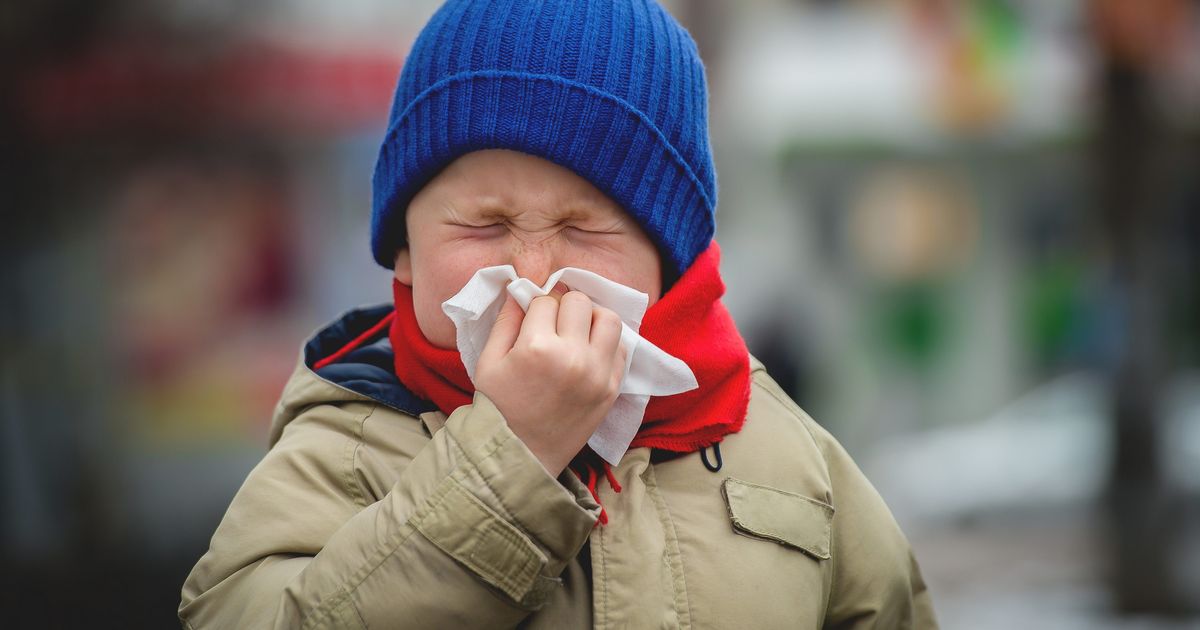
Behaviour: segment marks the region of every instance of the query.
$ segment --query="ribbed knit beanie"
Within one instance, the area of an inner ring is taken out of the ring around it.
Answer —
[[[476,150],[503,148],[538,156],[571,169],[600,189],[635,217],[658,246],[665,262],[681,274],[713,238],[717,188],[708,135],[705,72],[695,44],[684,28],[654,0],[449,0],[438,10],[418,36],[402,70],[373,178],[372,250],[378,263],[391,269],[396,251],[404,245],[404,214],[415,193],[455,158]]]

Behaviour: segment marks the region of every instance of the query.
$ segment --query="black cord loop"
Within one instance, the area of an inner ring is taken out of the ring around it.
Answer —
[[[723,465],[720,449],[720,443],[715,443],[712,446],[716,461],[715,465],[710,462],[707,455],[707,449],[701,449],[700,455],[703,464],[707,470],[714,473],[720,471]]]

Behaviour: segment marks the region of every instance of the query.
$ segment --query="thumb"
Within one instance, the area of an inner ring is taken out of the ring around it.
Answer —
[[[487,341],[480,355],[480,361],[498,360],[509,352],[517,340],[524,317],[524,312],[511,295],[506,295],[506,299],[494,323]]]

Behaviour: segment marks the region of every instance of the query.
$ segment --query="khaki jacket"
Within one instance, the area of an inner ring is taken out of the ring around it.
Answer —
[[[417,415],[384,404],[370,387],[334,383],[317,375],[302,360],[273,414],[269,450],[244,483],[183,589],[179,615],[186,628],[206,628],[936,628],[932,605],[909,546],[883,501],[840,445],[786,396],[758,362],[752,361],[752,393],[745,428],[721,442],[721,470],[710,473],[697,453],[665,460],[645,448],[631,449],[614,471],[622,493],[602,481],[598,489],[610,521],[597,527],[599,506],[571,472],[552,479],[482,393],[448,417],[435,410]]]

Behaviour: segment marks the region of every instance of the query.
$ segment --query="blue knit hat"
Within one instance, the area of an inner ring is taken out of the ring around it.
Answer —
[[[682,26],[653,0],[448,0],[419,34],[402,71],[373,179],[372,250],[378,263],[390,269],[396,251],[404,245],[404,213],[415,193],[454,159],[475,150],[503,148],[538,156],[573,170],[617,202],[638,220],[676,272],[684,272],[714,236],[717,189],[707,130],[707,101],[704,69],[694,42]]]

